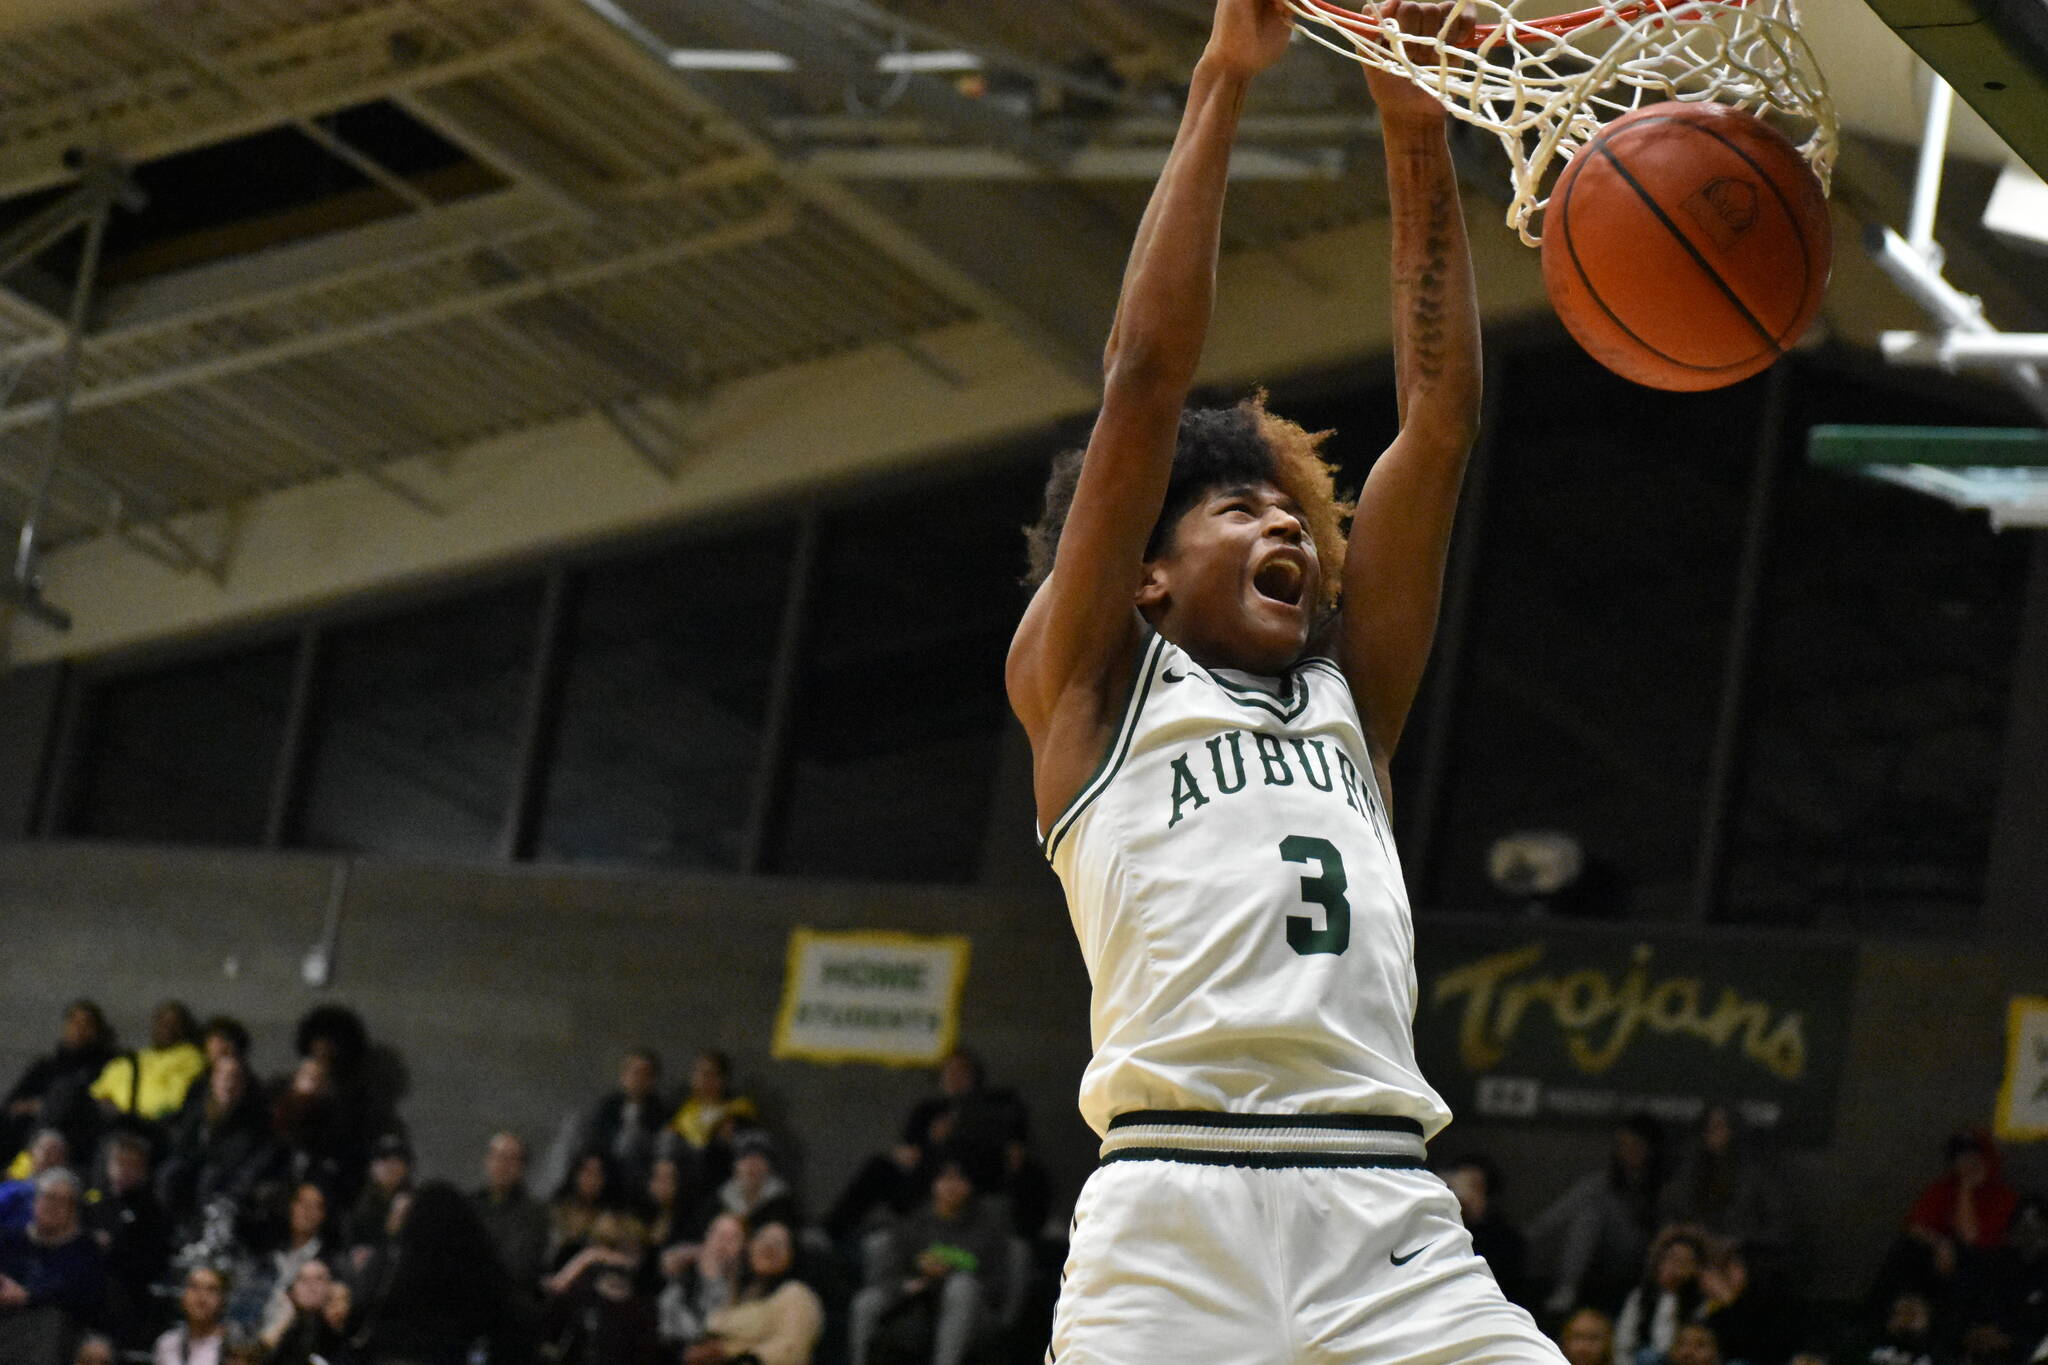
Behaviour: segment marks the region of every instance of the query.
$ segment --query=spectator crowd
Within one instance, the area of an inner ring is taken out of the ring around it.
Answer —
[[[962,1049],[940,1066],[934,1088],[812,1219],[761,1105],[737,1090],[727,1057],[699,1053],[679,1094],[665,1090],[660,1057],[638,1048],[621,1057],[615,1084],[563,1119],[536,1160],[520,1133],[497,1132],[480,1155],[480,1181],[468,1188],[421,1173],[365,1023],[346,1006],[320,1005],[298,1022],[291,1070],[265,1081],[250,1070],[250,1033],[232,1017],[199,1021],[176,1001],[152,1012],[147,1046],[122,1049],[97,1006],[80,1000],[65,1010],[56,1047],[29,1065],[0,1103],[0,1365],[378,1365],[807,1365],[995,1365],[1040,1358],[1062,1253],[1050,1179],[1033,1149],[1027,1108]],[[1951,1139],[1940,1172],[1912,1203],[1863,1303],[1818,1305],[1808,1298],[1778,1172],[1728,1108],[1711,1105],[1672,1155],[1663,1128],[1643,1117],[1618,1125],[1602,1159],[1522,1228],[1506,1217],[1497,1163],[1473,1153],[1441,1165],[1474,1242],[1507,1293],[1552,1330],[1570,1365],[2048,1365],[2048,1209],[2005,1182],[1996,1145],[1977,1132]]]

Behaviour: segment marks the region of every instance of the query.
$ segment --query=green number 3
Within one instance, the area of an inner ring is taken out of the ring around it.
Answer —
[[[1286,918],[1288,944],[1300,955],[1342,954],[1348,946],[1350,934],[1350,908],[1344,894],[1348,885],[1341,854],[1329,841],[1311,836],[1294,835],[1283,839],[1279,845],[1280,856],[1288,863],[1317,864],[1318,875],[1300,877],[1301,899],[1324,908],[1324,928],[1317,929],[1311,916],[1289,914]]]

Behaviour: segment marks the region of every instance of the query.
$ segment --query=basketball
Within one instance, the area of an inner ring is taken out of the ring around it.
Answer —
[[[1641,108],[1613,122],[1576,154],[1559,177],[1546,211],[1541,256],[1548,295],[1569,332],[1597,361],[1634,382],[1664,390],[1691,391],[1722,387],[1765,370],[1806,331],[1828,284],[1832,226],[1820,184],[1789,140],[1754,115],[1710,102],[1667,102]]]

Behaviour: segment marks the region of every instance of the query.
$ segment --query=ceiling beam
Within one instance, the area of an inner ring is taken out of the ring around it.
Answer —
[[[1041,299],[1010,295],[977,274],[974,262],[943,252],[832,178],[784,162],[777,173],[794,196],[841,225],[865,243],[965,309],[998,323],[1047,359],[1063,375],[1094,388],[1100,385],[1100,331],[1076,336],[1040,312]],[[615,22],[616,7],[594,0],[555,0],[565,23],[573,24],[586,41],[639,61],[673,98],[685,104],[724,140],[775,161],[774,148],[721,105],[666,66],[664,41],[638,24]]]
[[[95,117],[93,108],[82,107],[71,117],[52,116],[40,121],[47,125],[15,140],[0,158],[0,199],[12,198],[61,184],[73,177],[61,155],[85,134],[118,148],[128,164],[133,165],[266,130],[278,123],[277,109],[296,115],[312,117],[428,86],[489,73],[546,55],[556,46],[546,34],[524,32],[474,51],[370,78],[344,82],[311,95],[212,114],[201,120],[181,120],[162,109],[157,101],[142,100],[120,119]],[[175,53],[164,52],[165,66],[182,65]]]
[[[78,390],[71,401],[72,411],[85,411],[254,370],[286,360],[316,354],[433,323],[495,309],[629,273],[653,269],[691,257],[711,255],[787,234],[795,225],[795,213],[785,199],[750,219],[552,274],[528,276],[339,326],[313,329],[286,338],[153,370],[136,376]],[[55,399],[43,399],[0,410],[0,433],[47,418],[54,410]]]

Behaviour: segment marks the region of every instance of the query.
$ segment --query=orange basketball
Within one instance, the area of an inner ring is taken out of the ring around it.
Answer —
[[[1548,296],[1567,329],[1592,356],[1622,377],[1659,389],[1687,391],[1719,388],[1760,372],[1801,337],[1817,313],[1831,268],[1832,230],[1825,199],[1813,172],[1786,138],[1751,114],[1717,104],[1668,102],[1636,109],[1604,129],[1571,159],[1555,185],[1544,217],[1541,254]]]

